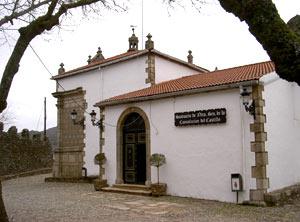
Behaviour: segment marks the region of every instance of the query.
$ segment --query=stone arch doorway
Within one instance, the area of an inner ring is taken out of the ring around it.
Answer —
[[[123,112],[120,117],[117,126],[117,176],[116,183],[119,184],[126,183],[151,185],[151,177],[150,154],[150,126],[149,121],[144,111],[139,108],[135,107],[131,107]]]

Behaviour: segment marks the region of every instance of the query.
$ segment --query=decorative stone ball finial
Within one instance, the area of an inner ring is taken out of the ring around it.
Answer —
[[[92,60],[91,57],[91,55],[89,55],[88,58],[87,63],[90,64]]]
[[[102,52],[101,47],[98,47],[97,55],[98,54],[102,54]]]
[[[187,60],[188,58],[188,63],[194,64],[193,63],[193,57],[192,52],[190,49],[188,52]]]
[[[62,64],[61,62],[60,67],[58,70],[58,74],[63,74],[65,71],[63,62]]]
[[[149,51],[153,49],[154,49],[154,42],[151,40],[152,36],[150,33],[146,36],[148,40],[145,42],[145,49],[149,50]]]
[[[98,49],[96,55],[92,60],[92,61],[96,61],[103,60],[105,59],[102,53],[101,47],[98,47]]]

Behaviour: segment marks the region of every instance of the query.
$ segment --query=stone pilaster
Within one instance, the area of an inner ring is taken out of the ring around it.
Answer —
[[[148,76],[145,81],[147,83],[151,83],[151,85],[154,85],[155,83],[155,57],[153,53],[149,52],[148,55],[148,57],[146,61],[147,67],[145,70],[148,75]]]
[[[269,187],[269,180],[267,174],[266,167],[268,163],[268,153],[266,150],[265,143],[267,140],[267,134],[265,130],[264,124],[266,123],[266,117],[263,111],[263,108],[266,102],[263,100],[262,93],[264,89],[263,85],[256,85],[252,87],[252,99],[255,105],[255,112],[254,123],[250,124],[250,131],[254,133],[254,141],[251,142],[251,152],[255,152],[255,166],[252,166],[252,178],[256,178],[256,189],[250,190],[250,201],[260,202],[264,200],[264,195]]]
[[[105,119],[104,111],[104,107],[100,107],[100,111],[99,134],[99,153],[103,153],[103,148],[105,144],[105,139],[104,135],[105,129],[104,123],[103,123]],[[104,179],[105,172],[105,168],[104,168],[102,163],[99,163],[99,178],[98,178],[93,181],[95,190],[98,191],[102,189],[103,188],[108,186],[107,182],[108,181]]]
[[[85,144],[84,143],[85,134],[84,133],[84,125],[78,124],[73,123],[70,117],[70,113],[75,109],[77,113],[77,120],[84,120],[84,112],[86,108],[86,103],[84,97],[85,91],[83,91],[81,87],[76,89],[67,91],[53,93],[53,97],[57,98],[58,132],[58,149],[54,151],[53,158],[54,159],[53,166],[53,177],[58,178],[78,178],[82,176],[82,168],[84,163],[83,161]]]
[[[99,132],[100,134],[99,139],[100,137],[99,146],[99,150],[100,148],[99,152],[102,153],[103,153],[103,149],[105,142],[104,134],[105,130],[105,126],[104,126],[103,122],[105,119],[104,111],[104,107],[101,107],[100,110],[100,118],[101,124],[99,128],[100,132]],[[99,168],[99,179],[102,180],[103,180],[103,177],[105,173],[105,168],[100,163]]]

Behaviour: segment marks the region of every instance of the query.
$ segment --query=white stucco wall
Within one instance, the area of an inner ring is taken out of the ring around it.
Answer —
[[[87,103],[87,107],[85,117],[85,133],[86,137],[85,142],[85,155],[84,159],[85,163],[84,167],[87,168],[88,175],[98,175],[99,171],[99,166],[94,164],[94,157],[99,151],[99,130],[91,124],[89,113],[94,109],[97,113],[97,117],[99,118],[99,109],[94,107],[93,105],[101,100],[130,91],[147,87],[150,85],[145,83],[146,75],[145,70],[146,66],[145,61],[146,57],[139,57],[139,58],[116,64],[112,66],[108,66],[100,69],[84,73],[74,76],[58,80],[62,87],[63,86],[64,90],[70,90],[81,86],[86,91],[85,98]],[[59,87],[58,91],[62,91],[63,89]]]
[[[98,174],[98,166],[94,164],[94,157],[99,151],[99,132],[95,127],[91,125],[89,113],[94,109],[99,117],[99,110],[92,106],[96,103],[107,98],[147,87],[151,85],[144,82],[149,75],[145,72],[147,55],[139,57],[95,70],[87,72],[61,79],[59,79],[58,91],[71,90],[81,86],[86,91],[85,98],[87,103],[87,107],[85,117],[85,132],[86,136],[85,143],[85,158],[84,156],[85,166],[87,169],[88,175],[93,175]],[[196,71],[161,58],[156,61],[156,78],[160,81],[170,79],[174,79],[184,74],[190,74]]]
[[[167,183],[169,194],[173,195],[209,199],[232,202],[236,202],[236,194],[231,191],[231,183],[230,179],[231,173],[241,173],[244,179],[244,192],[240,192],[240,201],[249,200],[249,192],[251,182],[250,176],[251,166],[254,162],[253,157],[254,155],[250,153],[250,143],[249,122],[251,119],[241,108],[239,89],[221,91],[160,100],[131,104],[107,107],[105,109],[105,122],[109,124],[105,129],[105,142],[104,151],[108,159],[105,166],[106,170],[106,176],[109,184],[115,183],[116,175],[116,127],[118,119],[123,111],[130,107],[135,106],[141,108],[149,118],[151,134],[151,153],[162,153],[166,156],[167,164],[161,167],[160,175],[161,181]],[[227,112],[227,122],[223,124],[180,127],[175,127],[174,122],[174,113],[181,112],[199,110],[213,109],[214,108],[226,108]],[[156,183],[156,171],[153,167],[151,171],[152,182]],[[243,123],[247,132],[243,133]],[[245,117],[244,123],[240,119]],[[248,157],[248,161],[243,160]]]
[[[179,78],[184,76],[196,74],[200,72],[183,65],[178,64],[165,59],[158,56],[155,56],[155,63],[156,67],[155,72],[156,70],[156,83],[157,83],[173,79]]]
[[[271,75],[266,76],[262,79],[265,83],[265,89],[263,94],[266,104],[264,108],[267,119],[265,127],[267,134],[266,150],[267,148],[269,159],[269,163],[267,167],[267,172],[270,182],[270,187],[269,191],[275,190],[287,186],[300,182],[300,163],[299,159],[300,155],[300,151],[299,147],[300,141],[300,104],[299,100],[300,96],[300,88],[297,84],[288,82],[279,78],[275,73]]]

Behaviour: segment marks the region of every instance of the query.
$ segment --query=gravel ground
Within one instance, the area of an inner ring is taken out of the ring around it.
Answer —
[[[45,183],[44,178],[50,175],[39,175],[9,180],[3,182],[3,192],[5,205],[11,221],[33,222],[38,221],[46,222],[53,221],[90,221],[113,222],[117,221],[144,222],[164,222],[168,221],[173,222],[190,222],[194,221],[213,222],[227,222],[231,221],[244,222],[252,222],[256,221],[263,222],[273,221],[278,222],[300,222],[300,199],[295,200],[293,203],[280,207],[269,207],[265,208],[248,206],[244,206],[226,203],[188,198],[173,197],[169,196],[157,198],[120,194],[99,192],[95,192],[91,184],[59,183]]]

